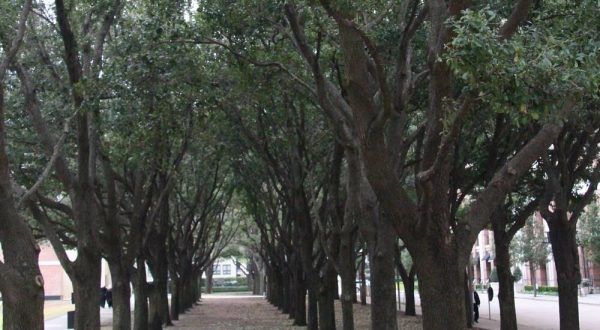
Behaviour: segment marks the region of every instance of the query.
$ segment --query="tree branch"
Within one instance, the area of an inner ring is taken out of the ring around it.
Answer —
[[[69,259],[65,249],[61,242],[59,237],[46,212],[38,207],[35,203],[31,201],[26,202],[35,219],[41,224],[44,231],[46,237],[50,242],[62,266],[67,273],[70,274],[73,272],[73,263]]]
[[[499,204],[503,202],[505,195],[512,190],[518,181],[518,179],[528,171],[532,163],[542,155],[554,141],[560,132],[563,125],[549,123],[544,125],[540,131],[509,161],[494,175],[491,181],[477,197],[477,199],[473,202],[463,218],[459,220],[459,226],[464,232],[460,233],[468,236],[458,243],[470,246],[481,229],[483,229],[489,221],[491,213]],[[470,251],[468,248],[463,251]]]
[[[16,56],[22,43],[25,34],[27,18],[31,10],[32,4],[32,0],[26,0],[24,5],[20,14],[19,21],[17,29],[17,33],[13,39],[9,49],[5,51],[5,55],[4,59],[0,64],[0,82],[4,80],[4,78],[9,66],[13,60]]]
[[[28,200],[41,186],[50,174],[52,169],[54,167],[57,160],[62,151],[61,151],[69,131],[69,126],[70,122],[74,116],[74,114],[65,121],[63,128],[63,133],[54,147],[52,155],[49,161],[44,169],[42,173],[38,178],[34,185],[23,195],[17,203],[17,209],[22,205],[24,201]]]
[[[518,0],[514,7],[511,14],[505,23],[500,27],[499,31],[500,39],[507,39],[511,37],[517,30],[520,24],[528,17],[529,11],[534,1],[535,0]]]

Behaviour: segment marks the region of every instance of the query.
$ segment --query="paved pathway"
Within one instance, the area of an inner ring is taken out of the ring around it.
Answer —
[[[558,296],[542,296],[534,297],[530,294],[515,293],[515,302],[517,313],[517,321],[520,329],[559,330],[559,317]],[[580,330],[595,330],[600,329],[600,294],[595,294],[579,297],[579,308]],[[491,315],[492,320],[496,326],[488,329],[500,329],[499,324],[500,315],[497,297],[490,304],[490,314],[488,311],[488,306],[487,299],[482,299],[480,310],[481,319],[487,319],[489,314]],[[482,292],[479,297],[487,297]]]
[[[517,314],[517,322],[519,326],[519,330],[559,330],[559,317],[558,296],[546,296],[540,295],[534,298],[532,294],[519,293],[515,293],[515,302]],[[596,330],[600,329],[600,294],[591,294],[578,297],[580,326],[580,330]],[[481,299],[479,323],[475,324],[477,328],[489,330],[496,330],[500,329],[500,319],[499,302],[496,295],[488,308],[487,293],[482,290],[479,294]],[[420,305],[420,299],[418,293],[415,294],[417,309],[417,313],[421,314]],[[401,302],[405,301],[404,293],[402,291]]]

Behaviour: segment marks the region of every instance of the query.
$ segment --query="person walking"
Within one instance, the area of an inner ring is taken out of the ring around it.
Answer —
[[[478,323],[479,315],[479,311],[480,299],[477,292],[475,291],[473,291],[474,297],[473,307],[474,315],[474,322]]]

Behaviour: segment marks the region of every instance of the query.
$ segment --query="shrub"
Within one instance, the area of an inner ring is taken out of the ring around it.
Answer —
[[[249,291],[248,287],[246,286],[231,286],[227,287],[213,287],[212,293],[230,292],[242,292]],[[205,290],[203,287],[203,292],[205,292]]]
[[[230,277],[228,278],[213,278],[213,287],[230,287],[241,286],[245,286],[247,285],[247,281],[246,277]]]
[[[516,282],[520,281],[523,275],[521,269],[517,266],[516,266],[513,272],[514,281]]]
[[[538,293],[542,294],[546,294],[553,295],[558,293],[558,289],[557,287],[545,286],[539,286],[537,290]],[[533,286],[529,285],[525,285],[524,288],[525,292],[533,292]]]
[[[490,274],[489,281],[492,282],[498,282],[498,277],[496,268],[493,268]]]

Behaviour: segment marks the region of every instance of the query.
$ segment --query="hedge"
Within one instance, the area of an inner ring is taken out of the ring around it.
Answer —
[[[242,292],[249,291],[249,290],[248,286],[231,286],[229,287],[213,287],[212,291],[213,293],[228,292]],[[205,289],[204,287],[202,291],[205,293]]]
[[[539,286],[537,290],[537,292],[542,293],[558,293],[558,289],[557,287],[545,286]],[[533,292],[533,286],[529,285],[524,286],[524,288],[525,291],[529,291]]]

